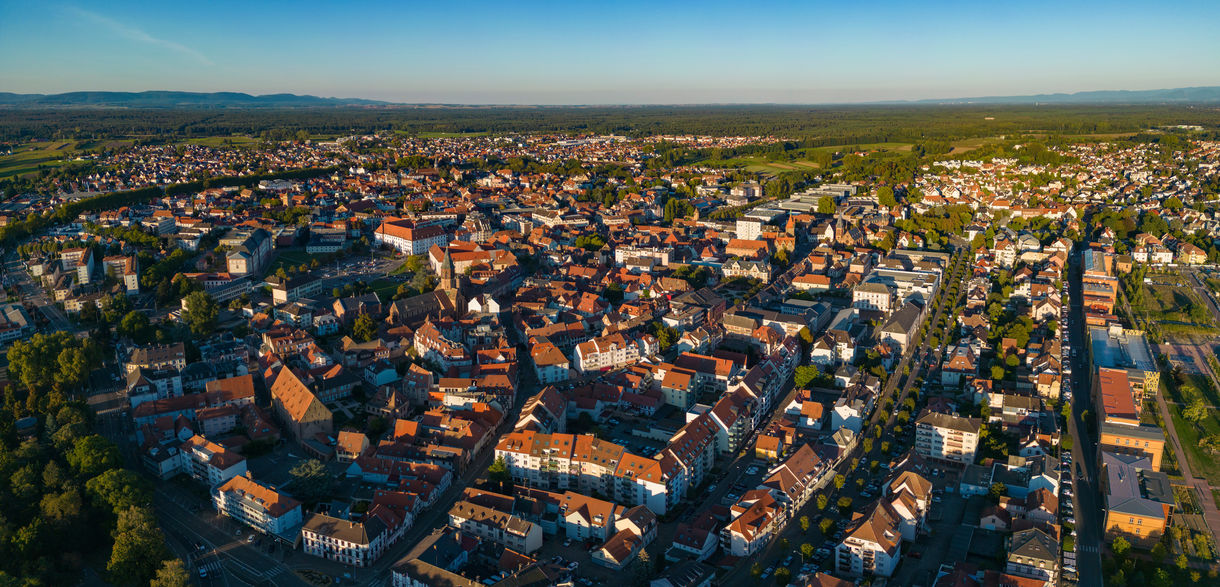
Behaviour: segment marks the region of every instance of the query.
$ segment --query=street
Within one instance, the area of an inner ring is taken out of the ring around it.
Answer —
[[[1069,322],[1066,326],[1068,345],[1077,351],[1075,356],[1069,356],[1068,361],[1073,373],[1069,376],[1072,395],[1072,417],[1068,423],[1068,431],[1074,440],[1072,452],[1074,463],[1084,466],[1086,478],[1075,478],[1076,553],[1079,585],[1087,587],[1099,587],[1103,584],[1101,564],[1102,525],[1103,519],[1100,487],[1097,475],[1097,439],[1090,434],[1082,416],[1091,406],[1090,372],[1082,297],[1081,247],[1073,248],[1069,257],[1068,282],[1070,300],[1069,309]],[[1069,468],[1074,476],[1077,465]]]

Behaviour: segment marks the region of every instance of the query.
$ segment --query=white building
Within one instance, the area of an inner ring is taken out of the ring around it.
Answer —
[[[303,523],[301,503],[282,493],[255,481],[248,475],[234,477],[212,490],[213,503],[218,513],[235,519],[263,533],[284,536],[292,535]]]
[[[408,255],[419,255],[426,254],[432,246],[446,247],[448,240],[448,235],[443,228],[437,225],[418,226],[408,220],[393,217],[387,219],[374,231],[374,239],[377,244],[388,246]]]
[[[887,508],[879,504],[870,513],[860,517],[847,528],[845,537],[835,550],[835,569],[838,574],[860,577],[866,574],[888,577],[892,575],[900,559],[902,537],[898,521]]]
[[[926,458],[964,465],[972,464],[975,459],[982,423],[979,418],[969,418],[929,411],[925,411],[916,421],[916,440],[915,449],[917,453]]]

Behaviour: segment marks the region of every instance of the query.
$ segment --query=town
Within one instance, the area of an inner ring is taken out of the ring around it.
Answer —
[[[537,132],[421,137],[389,132],[191,144],[118,144],[78,157],[71,173],[48,173],[0,204],[5,290],[0,339],[6,350],[4,492],[25,504],[3,514],[0,546],[50,584],[63,583],[80,561],[61,561],[46,540],[86,532],[80,501],[103,512],[116,544],[104,565],[113,581],[146,584],[152,575],[183,575],[200,585],[584,586],[845,585],[1005,586],[1217,584],[1220,523],[1220,273],[1220,142],[1168,127],[1113,137],[1044,142],[1030,135],[960,146],[868,144],[807,147],[788,137]],[[773,150],[807,154],[796,160],[756,157]]]

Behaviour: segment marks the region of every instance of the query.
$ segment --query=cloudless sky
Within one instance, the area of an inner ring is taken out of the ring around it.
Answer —
[[[402,0],[397,2],[172,0],[138,2],[34,0],[0,0],[0,92],[45,93],[86,90],[138,91],[155,90],[278,92],[410,102],[570,104],[775,102],[818,103],[1220,85],[1220,0],[1075,2],[1070,0],[1007,2],[867,1],[810,2],[734,1],[673,2],[622,0],[605,2],[505,0],[484,2]]]

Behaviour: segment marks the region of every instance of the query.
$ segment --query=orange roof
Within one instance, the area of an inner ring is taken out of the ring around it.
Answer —
[[[219,491],[226,493],[236,493],[263,507],[270,516],[276,518],[300,506],[299,502],[284,494],[280,493],[245,476],[235,476],[220,486]]]
[[[1111,422],[1139,424],[1139,417],[1134,402],[1134,398],[1126,371],[1117,369],[1098,368],[1098,385],[1104,421]]]

